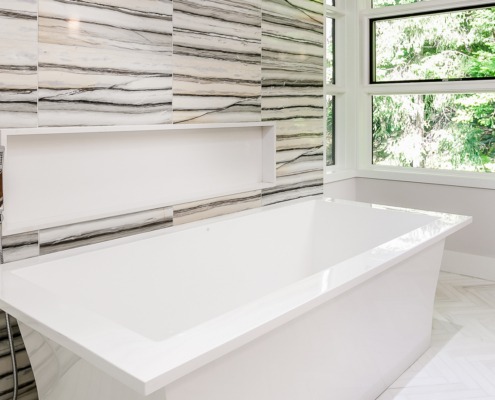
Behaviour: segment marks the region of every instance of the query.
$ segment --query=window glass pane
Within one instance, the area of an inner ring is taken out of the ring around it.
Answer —
[[[326,0],[326,4],[331,6],[335,6],[335,0]]]
[[[334,68],[335,62],[335,20],[332,18],[326,18],[326,84],[335,84],[335,72]]]
[[[378,20],[373,21],[374,35],[374,42],[372,82],[394,82],[436,80],[449,80],[477,78],[495,78],[495,37],[494,33],[495,19],[495,7],[490,8],[472,9],[452,12]]]
[[[326,128],[326,162],[327,166],[335,165],[335,96],[331,96],[327,95],[326,98],[327,105]]]
[[[373,163],[381,165],[471,171],[495,172],[495,93],[475,93],[471,94],[434,94],[373,96]]]
[[[371,0],[372,2],[372,7],[374,8],[378,8],[387,6],[391,6],[407,4],[419,2],[423,1],[427,1],[425,0]]]

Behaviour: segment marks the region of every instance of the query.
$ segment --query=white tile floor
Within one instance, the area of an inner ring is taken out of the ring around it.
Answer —
[[[436,295],[431,348],[377,399],[382,400],[495,400],[495,282],[441,272]]]

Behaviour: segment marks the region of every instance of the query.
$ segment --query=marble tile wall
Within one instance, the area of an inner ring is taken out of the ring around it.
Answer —
[[[178,225],[199,220],[246,210],[261,207],[261,191],[258,190],[214,199],[183,204],[174,207],[173,225]]]
[[[41,230],[39,233],[39,241],[40,255],[52,253],[73,248],[137,234],[168,227],[172,225],[172,217],[173,213],[172,208],[163,208],[152,210],[92,221],[59,227]]]
[[[16,235],[8,236],[2,238],[3,259],[5,263],[34,257],[39,255],[39,249],[38,232],[29,232]]]
[[[98,125],[272,121],[277,123],[277,187],[249,194],[174,206],[173,223],[177,224],[235,211],[323,193],[323,2],[319,0],[1,0],[0,12],[0,128],[29,126]],[[34,233],[5,238],[7,259],[12,260],[81,245],[133,233],[136,228],[125,229],[127,216],[43,231]]]
[[[101,220],[31,232],[3,238],[5,262],[9,262],[141,232],[307,196],[320,195],[323,191],[323,5],[321,0],[0,0],[0,128],[65,126],[274,121],[277,125],[277,186],[273,188]],[[0,393],[0,400],[10,398],[12,377],[8,369],[3,330],[0,322],[0,384],[7,388]],[[21,376],[23,399],[37,398],[29,362],[22,363]],[[17,331],[16,351],[23,361],[24,348]]]
[[[15,319],[11,316],[10,319],[12,328],[11,331],[13,338],[13,342],[16,354],[18,390],[17,391],[17,399],[22,400],[34,400],[38,399],[35,380],[27,353],[18,327]],[[10,347],[7,334],[7,329],[5,313],[0,310],[0,400],[11,400],[13,397],[13,388],[12,365],[10,353]]]
[[[294,0],[263,0],[262,36],[262,121],[277,121],[277,187],[264,190],[262,198],[265,205],[297,198],[321,194],[323,189],[323,80],[323,10],[322,1]]]
[[[172,122],[172,0],[39,0],[39,93],[38,112],[39,126],[156,124]]]
[[[174,47],[173,45],[174,63],[173,102],[174,123],[235,122],[260,121],[261,106],[260,102],[261,90],[261,0],[174,0],[173,29]]]
[[[0,5],[0,127],[37,127],[37,101],[38,97],[37,90],[38,86],[37,63],[37,33],[37,11],[38,7],[37,0],[1,0]]]

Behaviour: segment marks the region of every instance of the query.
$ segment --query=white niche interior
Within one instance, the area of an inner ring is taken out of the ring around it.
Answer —
[[[235,124],[124,126],[116,127],[76,127],[58,128],[4,129],[0,131],[1,144],[6,148],[4,159],[4,235],[12,234],[171,205],[260,189],[274,185],[276,180],[275,163],[275,125],[271,123],[239,123]]]

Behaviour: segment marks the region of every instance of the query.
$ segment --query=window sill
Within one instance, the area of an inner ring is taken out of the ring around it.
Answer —
[[[406,168],[396,167],[381,167],[373,166],[368,168],[355,171],[355,177],[390,180],[442,185],[488,189],[492,190],[495,189],[495,173],[483,173],[454,171],[432,170],[420,170],[416,169],[412,170]]]
[[[324,177],[324,184],[336,182],[354,178],[363,178],[389,180],[440,185],[465,187],[495,190],[495,173],[456,172],[439,170],[410,170],[406,168],[394,167],[381,167],[374,166],[357,170],[353,169],[333,169],[327,168]]]

